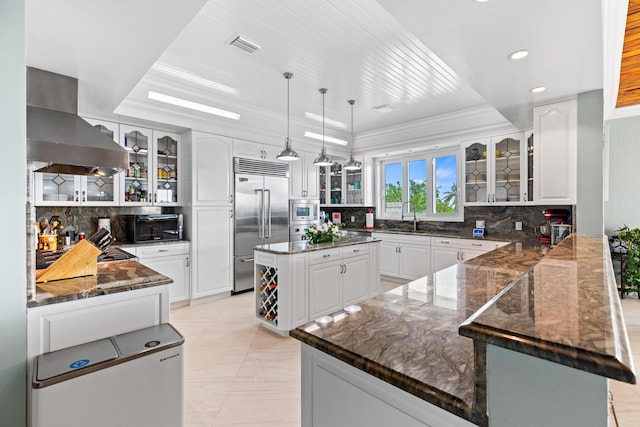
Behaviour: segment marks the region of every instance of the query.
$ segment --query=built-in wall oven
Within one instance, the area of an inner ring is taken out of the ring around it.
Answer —
[[[320,204],[318,199],[313,200],[290,200],[289,207],[289,215],[290,241],[306,240],[307,238],[306,233],[310,225],[319,223]]]

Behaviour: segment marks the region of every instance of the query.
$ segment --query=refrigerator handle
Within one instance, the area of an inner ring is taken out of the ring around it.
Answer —
[[[270,238],[271,236],[271,202],[270,191],[269,189],[265,189],[264,191],[266,195],[266,203],[265,216],[265,220],[267,223],[267,229],[266,238]]]
[[[258,204],[258,238],[262,239],[263,237],[264,239],[264,193],[262,189],[256,189],[255,192],[260,194],[260,198]]]

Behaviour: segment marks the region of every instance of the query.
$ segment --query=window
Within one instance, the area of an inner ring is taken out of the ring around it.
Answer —
[[[425,220],[444,221],[463,221],[463,210],[458,198],[458,192],[460,176],[459,152],[455,149],[447,149],[428,152],[421,154],[381,161],[381,183],[385,186],[382,194],[380,218],[394,219],[413,218],[414,212],[418,218]]]

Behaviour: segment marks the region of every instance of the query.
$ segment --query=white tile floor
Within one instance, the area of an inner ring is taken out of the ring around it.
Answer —
[[[190,427],[239,426],[272,426],[287,427],[300,426],[300,345],[298,341],[273,334],[260,326],[253,313],[253,293],[246,293],[215,301],[176,309],[172,311],[171,322],[185,337],[185,426]],[[640,425],[640,386],[611,381],[615,410],[620,427],[631,427]],[[640,300],[632,295],[622,302],[636,368],[640,370]],[[383,288],[387,289],[399,285],[392,283],[384,283]],[[616,426],[612,417],[610,426]]]

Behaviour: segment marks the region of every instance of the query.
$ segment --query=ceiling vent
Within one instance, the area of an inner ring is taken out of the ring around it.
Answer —
[[[240,35],[236,35],[238,36],[233,37],[229,43],[232,46],[234,46],[251,54],[252,54],[262,48],[258,45],[252,42]]]
[[[373,107],[374,110],[381,113],[386,113],[394,111],[394,109],[388,104],[383,104],[381,105],[380,105]]]

